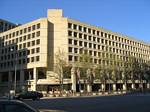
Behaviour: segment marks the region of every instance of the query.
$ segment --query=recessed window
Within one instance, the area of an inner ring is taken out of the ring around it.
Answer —
[[[69,53],[72,53],[72,47],[69,47],[68,49]]]
[[[68,31],[68,36],[72,36],[72,31]]]
[[[82,31],[82,26],[79,26],[79,31]]]
[[[39,53],[40,52],[40,48],[38,48],[40,47],[36,48],[36,53]]]
[[[24,36],[23,38],[24,42],[26,40],[26,36]]]
[[[40,27],[40,23],[37,24],[37,29],[41,28]]]
[[[24,33],[26,33],[27,32],[27,28],[24,28]]]
[[[71,55],[69,55],[69,61],[72,61],[73,56]]]
[[[74,37],[77,37],[77,32],[74,32]]]
[[[37,33],[36,31],[36,36],[39,37],[40,35],[40,31],[38,31]]]
[[[31,62],[34,62],[34,57],[31,57]]]
[[[72,28],[72,24],[70,23],[68,23],[68,28]]]
[[[32,38],[35,38],[35,33],[32,33]]]
[[[36,61],[40,61],[40,57],[38,56],[36,56]]]
[[[36,39],[36,44],[39,45],[40,43],[40,39],[38,39],[37,41]]]
[[[34,46],[35,45],[35,41],[32,41],[32,46]]]
[[[35,29],[35,25],[32,26],[32,31],[36,30]]]
[[[72,44],[72,39],[69,39],[69,44]]]
[[[73,26],[74,31],[75,30],[77,29],[77,25],[75,23]]]
[[[23,43],[23,48],[26,48],[26,43]]]
[[[34,54],[35,53],[35,49],[32,49],[31,52],[31,54]]]
[[[22,42],[22,37],[19,38],[20,42]]]
[[[30,47],[30,42],[29,43],[28,41],[27,46]]]
[[[30,32],[31,31],[31,27],[28,27],[28,32]]]
[[[28,34],[28,39],[30,39],[31,38],[31,34]]]

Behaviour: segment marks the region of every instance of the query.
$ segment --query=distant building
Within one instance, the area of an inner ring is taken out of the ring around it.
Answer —
[[[2,19],[0,19],[0,33],[3,32],[4,32],[13,28],[17,27],[18,25],[15,24]]]
[[[146,79],[142,78],[140,83],[138,76],[134,78],[134,82],[132,79],[132,70],[128,69],[133,67],[133,61],[140,63],[146,63],[146,64],[150,62],[150,44],[129,37],[121,34],[117,33],[84,23],[64,17],[63,16],[62,10],[56,9],[49,9],[48,12],[47,18],[41,18],[37,20],[21,25],[17,27],[13,24],[5,24],[8,23],[0,20],[1,27],[0,30],[0,92],[7,92],[14,88],[15,74],[17,83],[16,82],[17,91],[24,89],[30,90],[47,91],[51,90],[51,88],[59,86],[58,74],[54,72],[55,68],[56,60],[56,53],[60,50],[66,53],[65,58],[69,66],[72,66],[76,62],[83,58],[82,55],[86,54],[90,55],[90,61],[91,65],[96,66],[100,65],[101,74],[106,74],[107,78],[105,76],[105,82],[100,81],[95,79],[93,83],[93,91],[112,89],[110,90],[116,90],[120,89],[125,90],[133,88],[140,88],[140,86],[145,88],[149,88],[149,84],[147,83]],[[66,84],[70,90],[72,84],[71,77],[63,80],[65,86]],[[85,84],[87,83],[87,79],[81,79],[81,89],[85,89]],[[130,75],[126,77],[126,69],[128,70]],[[111,68],[110,72],[104,73],[104,70],[110,69]],[[112,76],[117,76],[114,81],[114,77]],[[107,76],[110,74],[111,78]],[[126,78],[126,84],[124,81]],[[9,29],[13,27],[16,28]],[[112,71],[115,69],[115,72]],[[119,74],[118,76],[115,74]]]

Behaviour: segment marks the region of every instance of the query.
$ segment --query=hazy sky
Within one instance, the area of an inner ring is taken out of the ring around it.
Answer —
[[[65,10],[64,11],[64,16],[94,25],[99,26],[112,31],[121,33],[135,38],[150,43],[150,0],[0,0],[0,18],[16,23],[20,23],[22,24],[42,17],[46,17],[47,13],[47,9],[53,8],[57,8]]]

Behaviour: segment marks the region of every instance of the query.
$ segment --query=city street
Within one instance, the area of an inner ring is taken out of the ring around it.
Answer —
[[[100,97],[102,96],[94,97],[85,97],[67,98],[58,98],[42,99],[38,101],[26,100],[24,101],[35,108],[42,109],[60,110],[62,110],[66,112],[150,112],[150,97],[149,95],[145,96],[143,95],[141,96],[110,96]]]

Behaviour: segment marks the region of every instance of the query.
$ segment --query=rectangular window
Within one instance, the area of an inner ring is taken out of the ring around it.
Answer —
[[[32,33],[32,38],[35,38],[35,33]]]
[[[40,48],[38,48],[40,47],[36,48],[36,53],[39,53],[40,52]]]
[[[24,42],[26,40],[26,36],[24,36],[23,38]]]
[[[22,37],[19,38],[20,42],[22,42]]]
[[[34,62],[34,57],[31,57],[31,62]]]
[[[23,48],[26,48],[26,43],[23,43]]]
[[[28,41],[27,46],[30,47],[30,42],[29,43]]]
[[[37,33],[36,31],[36,36],[39,37],[40,35],[40,31],[38,31]]]
[[[24,28],[24,33],[26,33],[27,32],[27,28]]]
[[[22,35],[22,30],[20,30],[20,35]]]
[[[77,29],[77,25],[75,23],[73,26],[74,31],[75,30]]]
[[[37,41],[36,39],[36,44],[39,45],[40,43],[40,39],[38,39]]]
[[[34,54],[35,53],[35,49],[32,49],[31,52],[31,54]]]
[[[68,31],[68,36],[72,36],[72,31]]]
[[[35,29],[35,25],[32,26],[32,31],[36,30]]]
[[[30,32],[31,31],[31,27],[28,27],[28,32]]]
[[[69,44],[72,44],[72,39],[69,39]]]
[[[68,28],[72,28],[72,24],[70,23],[68,23]]]
[[[32,46],[34,46],[35,45],[35,41],[32,41]]]
[[[82,26],[79,26],[79,31],[82,31]]]
[[[40,61],[40,57],[38,56],[36,56],[36,61]]]
[[[37,24],[37,29],[40,29],[40,23]]]
[[[27,63],[29,63],[30,62],[30,58],[27,58]]]
[[[28,34],[28,39],[30,39],[31,38],[31,34]]]

